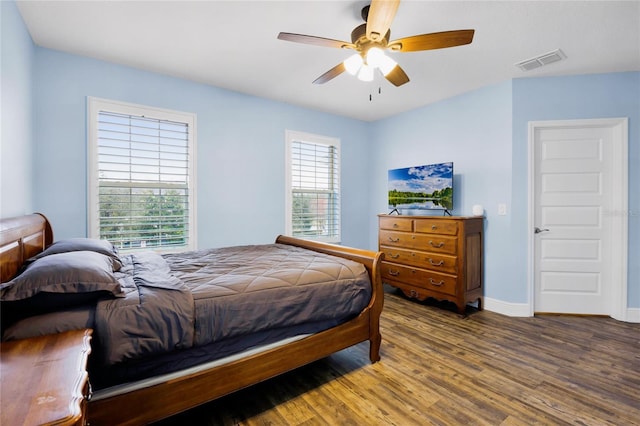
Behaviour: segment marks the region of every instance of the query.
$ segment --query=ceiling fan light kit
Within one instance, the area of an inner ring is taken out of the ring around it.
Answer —
[[[372,81],[377,68],[387,80],[397,87],[409,82],[409,78],[397,62],[383,53],[385,49],[401,52],[419,51],[453,47],[472,43],[474,33],[472,29],[441,32],[418,35],[390,41],[390,26],[395,16],[400,0],[373,0],[370,5],[362,9],[362,16],[365,22],[354,29],[351,34],[351,43],[342,41],[313,36],[281,32],[277,39],[319,46],[351,49],[357,52],[313,81],[314,84],[323,84],[338,76],[345,71],[363,81]]]
[[[387,76],[396,66],[397,62],[384,54],[383,50],[377,47],[371,47],[365,54],[361,53],[357,53],[346,59],[343,63],[345,68],[348,73],[355,76],[362,81],[372,81],[374,76],[375,69],[377,69],[381,72],[383,76]]]
[[[377,47],[371,47],[367,52],[366,56],[367,60],[366,61],[369,66],[375,67],[379,69],[383,75],[387,76],[398,63],[392,59],[384,54],[383,50]]]

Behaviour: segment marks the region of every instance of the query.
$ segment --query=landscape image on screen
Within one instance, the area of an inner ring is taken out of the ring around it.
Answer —
[[[453,162],[444,163],[389,170],[388,175],[388,204],[390,209],[434,209],[453,210]]]

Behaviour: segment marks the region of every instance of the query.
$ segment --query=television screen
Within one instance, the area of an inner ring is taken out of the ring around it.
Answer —
[[[442,163],[388,170],[388,205],[391,210],[431,210],[435,209],[448,211],[453,209],[453,162]]]

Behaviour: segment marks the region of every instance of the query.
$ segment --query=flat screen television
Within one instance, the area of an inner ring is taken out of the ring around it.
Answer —
[[[401,210],[443,210],[448,214],[453,208],[453,162],[448,162],[388,170],[388,207],[399,214]]]

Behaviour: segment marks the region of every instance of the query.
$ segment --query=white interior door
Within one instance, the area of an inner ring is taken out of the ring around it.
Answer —
[[[615,169],[620,163],[618,148],[619,129],[609,121],[595,120],[585,120],[577,122],[555,122],[551,125],[539,125],[532,128],[533,158],[533,195],[534,295],[534,312],[612,315],[623,291],[626,300],[626,260],[623,271],[617,256],[622,256],[621,249],[626,253],[626,237],[624,249],[618,240],[620,223],[615,214],[616,205],[620,203],[620,186],[626,188],[627,183],[619,181],[625,177]]]

